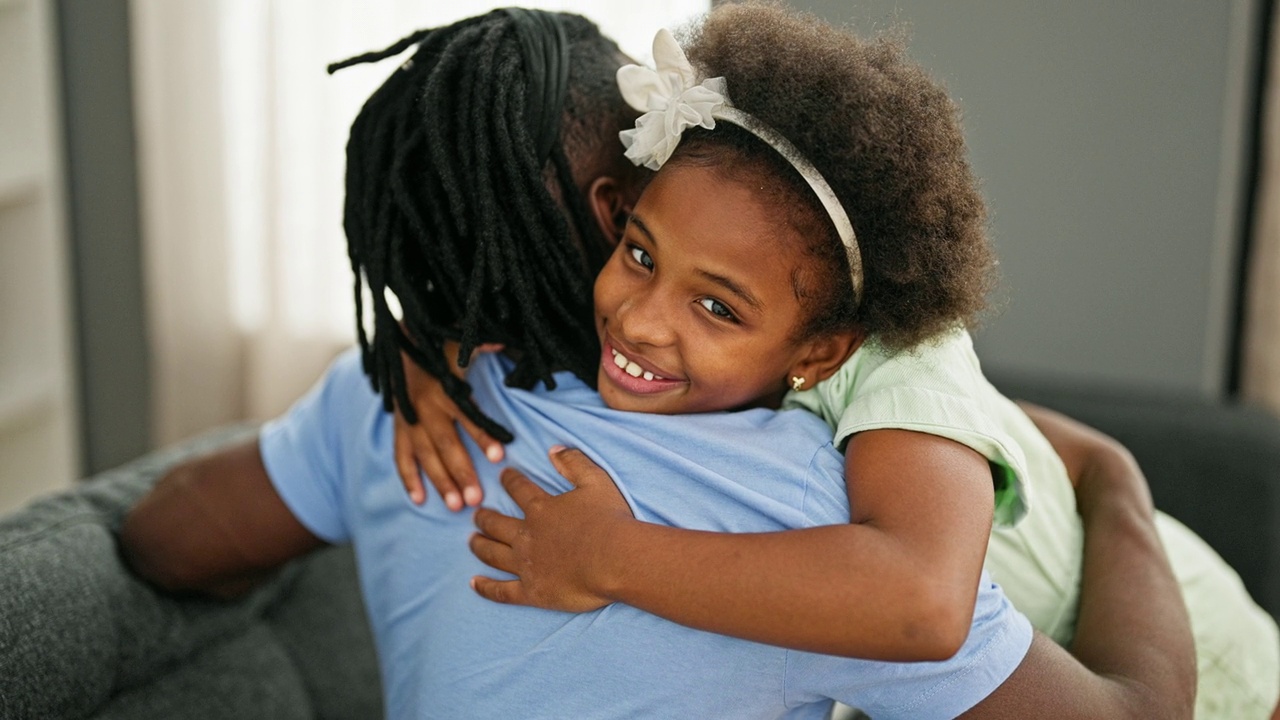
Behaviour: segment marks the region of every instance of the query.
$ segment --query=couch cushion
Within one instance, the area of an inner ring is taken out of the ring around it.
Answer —
[[[226,720],[232,718],[270,718],[274,720],[310,720],[316,716],[305,684],[288,654],[265,623],[257,622],[240,634],[210,645],[154,680],[117,695],[93,715],[94,720],[135,720],[155,718],[181,718],[185,720]]]

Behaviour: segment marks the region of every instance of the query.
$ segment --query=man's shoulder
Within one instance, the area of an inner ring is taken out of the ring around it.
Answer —
[[[366,421],[372,408],[381,408],[381,398],[373,389],[364,373],[359,348],[351,348],[338,355],[315,382],[307,393],[296,401],[286,413],[264,424],[262,432],[264,436],[284,433],[300,441],[305,437],[318,438],[328,443],[336,443],[344,433],[344,428]]]
[[[327,384],[339,387],[351,387],[358,386],[364,389],[370,388],[368,379],[363,370],[363,362],[360,347],[350,347],[340,353],[334,358],[325,371],[321,380]]]
[[[317,388],[322,395],[326,405],[336,409],[363,407],[382,398],[374,391],[368,376],[364,372],[362,356],[359,347],[352,347],[339,354],[331,363],[317,382]]]

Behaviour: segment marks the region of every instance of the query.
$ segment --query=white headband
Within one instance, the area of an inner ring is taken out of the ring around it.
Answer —
[[[851,221],[833,190],[820,173],[791,142],[763,122],[731,105],[727,95],[725,79],[721,77],[698,80],[693,68],[669,31],[662,28],[653,41],[653,55],[656,69],[633,65],[622,66],[617,73],[618,85],[625,101],[633,108],[643,113],[637,120],[635,128],[620,132],[620,138],[626,149],[625,156],[635,164],[657,171],[674,152],[685,130],[692,127],[714,128],[717,119],[741,127],[773,148],[796,169],[811,188],[830,217],[845,248],[856,302],[860,301],[863,281],[860,253]]]

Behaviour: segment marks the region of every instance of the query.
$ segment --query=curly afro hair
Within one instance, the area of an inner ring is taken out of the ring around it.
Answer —
[[[798,207],[823,223],[810,253],[831,260],[834,269],[816,289],[811,281],[806,294],[796,282],[798,295],[824,306],[803,332],[854,324],[892,350],[908,349],[958,325],[975,326],[995,281],[995,261],[986,230],[985,206],[968,162],[957,108],[943,88],[907,56],[899,37],[861,38],[812,17],[775,6],[753,3],[719,6],[683,34],[681,45],[703,77],[724,76],[732,103],[782,133],[818,168],[840,199],[856,230],[864,276],[861,303],[854,307],[846,262],[834,229],[816,198],[794,171],[762,142],[744,141],[738,128],[687,133],[674,161],[696,161],[721,145],[737,156],[746,151],[768,167],[784,166],[783,193],[790,195],[789,220],[797,229],[814,225],[796,217]]]

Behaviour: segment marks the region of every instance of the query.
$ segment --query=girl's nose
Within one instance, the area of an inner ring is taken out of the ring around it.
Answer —
[[[631,295],[619,308],[616,317],[623,340],[634,345],[646,345],[659,347],[673,344],[675,336],[674,321],[676,317],[675,308],[669,307],[656,292],[642,292]]]

